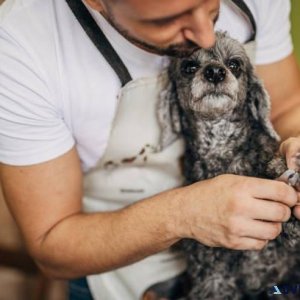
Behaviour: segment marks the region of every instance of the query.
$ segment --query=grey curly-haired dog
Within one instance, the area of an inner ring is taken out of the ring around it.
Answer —
[[[214,48],[197,50],[187,57],[172,59],[169,69],[170,86],[163,94],[158,111],[162,129],[162,144],[169,144],[177,134],[182,134],[185,140],[184,173],[187,185],[225,173],[275,179],[287,170],[284,160],[275,156],[279,145],[279,139],[269,120],[269,98],[260,81],[257,77],[242,45],[224,33],[217,33],[217,40]],[[194,240],[182,240],[181,247],[187,256],[189,274],[192,284],[190,291],[183,299],[196,300],[233,300],[242,299],[245,295],[254,296],[271,286],[279,283],[287,276],[297,260],[296,250],[299,251],[300,231],[299,222],[292,216],[283,226],[283,230],[279,237],[272,241],[261,251],[241,251],[208,247]],[[294,185],[298,184],[299,176],[297,172],[289,171],[289,182]]]

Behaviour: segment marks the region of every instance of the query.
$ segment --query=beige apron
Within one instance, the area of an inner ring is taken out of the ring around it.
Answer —
[[[159,145],[160,135],[160,129],[156,115],[156,110],[159,94],[166,82],[166,76],[165,73],[153,78],[145,78],[129,82],[119,93],[119,102],[105,154],[98,163],[96,167],[87,174],[84,179],[84,207],[86,211],[106,211],[120,208],[139,200],[182,185],[184,181],[180,166],[180,160],[184,151],[184,145],[182,139],[178,139],[166,148],[161,150]],[[88,282],[95,299],[127,300],[139,299],[145,290],[151,285],[168,279],[182,272],[185,268],[185,263],[182,256],[177,253],[166,251],[165,252],[154,255],[132,265],[99,275],[88,277]]]
[[[77,7],[81,1],[69,0],[68,3],[81,24],[96,46],[116,71],[119,76],[123,86],[118,95],[118,103],[107,146],[104,154],[96,166],[84,176],[84,194],[83,207],[86,212],[107,211],[119,209],[137,201],[159,193],[166,190],[181,186],[184,181],[180,166],[180,160],[184,152],[184,145],[183,140],[179,138],[162,150],[159,144],[160,138],[160,130],[156,111],[160,92],[166,85],[167,77],[165,72],[157,76],[130,81],[130,76],[127,69],[123,66],[118,57],[111,47],[107,58],[107,41],[103,42],[106,38],[82,6],[79,10],[79,14],[72,6]],[[171,278],[184,271],[186,264],[181,254],[169,251],[164,252],[153,255],[134,264],[109,272],[97,275],[88,276],[88,283],[95,300],[139,300],[146,289],[154,284]],[[245,44],[248,54],[253,58],[255,47],[254,41]],[[98,34],[93,36],[93,30]]]

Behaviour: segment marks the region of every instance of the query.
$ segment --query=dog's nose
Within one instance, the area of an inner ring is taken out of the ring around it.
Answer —
[[[209,66],[205,67],[204,71],[203,71],[205,79],[209,82],[216,84],[217,84],[220,82],[224,81],[224,80],[226,76],[226,70],[223,68],[219,66],[215,65],[207,65]]]

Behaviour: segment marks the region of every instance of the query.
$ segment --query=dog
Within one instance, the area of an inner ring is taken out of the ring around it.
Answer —
[[[279,138],[269,120],[270,105],[269,98],[261,82],[256,75],[243,46],[223,32],[217,32],[215,45],[209,49],[198,49],[185,58],[173,58],[168,69],[169,85],[162,93],[158,109],[158,118],[162,128],[161,142],[162,148],[169,144],[180,135],[185,140],[184,173],[187,185],[223,174],[234,174],[264,178],[276,179],[287,170],[284,159],[278,156]],[[180,242],[180,247],[186,255],[188,267],[187,272],[191,282],[191,290],[181,299],[196,300],[235,300],[254,297],[272,286],[282,282],[299,260],[296,254],[299,250],[300,232],[299,222],[292,216],[289,221],[283,224],[283,231],[276,239],[271,241],[260,251],[240,251],[206,246],[194,240],[185,239]],[[299,175],[296,171],[288,170],[289,182],[295,186],[299,186]]]

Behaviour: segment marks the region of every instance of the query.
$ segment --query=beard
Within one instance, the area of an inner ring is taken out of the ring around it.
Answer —
[[[138,39],[134,37],[127,33],[127,35],[124,31],[123,34],[120,32],[124,37],[135,45],[143,49],[152,53],[160,55],[164,55],[176,57],[185,57],[190,55],[200,47],[190,41],[187,41],[182,43],[172,44],[166,47],[159,47],[148,43]]]
[[[194,43],[190,41],[186,41],[181,43],[175,43],[170,45],[166,47],[160,47],[149,43],[139,39],[131,35],[130,33],[114,20],[114,18],[106,14],[102,13],[103,17],[109,22],[111,26],[115,28],[122,36],[135,45],[140,48],[149,52],[163,56],[165,55],[169,56],[178,57],[183,57],[188,56],[196,50],[200,47]]]

